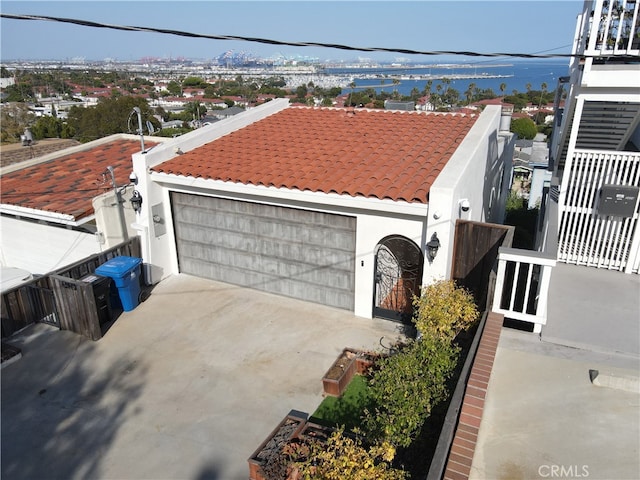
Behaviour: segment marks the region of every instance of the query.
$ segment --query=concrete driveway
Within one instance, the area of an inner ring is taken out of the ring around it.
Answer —
[[[39,323],[27,329],[9,342],[21,348],[23,357],[2,370],[1,437],[2,479],[248,479],[247,459],[282,418],[292,409],[312,413],[323,398],[321,377],[344,347],[378,348],[382,336],[387,343],[401,336],[397,323],[359,318],[347,312],[179,274],[157,284],[149,299],[130,312],[125,312],[98,343]]]

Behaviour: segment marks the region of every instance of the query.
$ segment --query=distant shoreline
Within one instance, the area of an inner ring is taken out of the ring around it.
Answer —
[[[329,62],[325,63],[280,65],[259,63],[248,66],[240,66],[214,64],[210,61],[196,61],[183,59],[165,62],[150,59],[146,64],[142,61],[120,62],[112,60],[95,62],[50,60],[34,61],[3,61],[1,65],[9,70],[40,71],[46,70],[59,71],[120,71],[151,78],[171,80],[191,76],[197,76],[207,80],[214,77],[232,79],[239,75],[256,78],[283,77],[288,88],[294,88],[302,84],[307,85],[311,82],[318,87],[350,89],[355,82],[355,89],[372,88],[376,90],[393,89],[405,96],[416,88],[421,91],[425,88],[425,82],[431,82],[434,89],[445,80],[449,82],[447,88],[466,89],[471,81],[477,88],[511,92],[528,90],[530,85],[534,90],[544,83],[549,90],[555,89],[558,78],[567,72],[569,62],[533,59],[490,63],[485,60],[472,63],[432,63]]]

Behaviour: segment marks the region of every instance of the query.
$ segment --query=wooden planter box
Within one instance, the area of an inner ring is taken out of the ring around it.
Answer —
[[[356,360],[357,354],[351,349],[345,348],[322,378],[324,394],[338,397],[342,395],[344,391],[356,372]]]
[[[262,473],[262,467],[270,457],[272,455],[279,455],[283,447],[293,438],[297,436],[306,423],[306,417],[298,416],[291,413],[284,418],[254,452],[248,460],[249,468],[249,480],[266,480]]]
[[[380,353],[363,351],[358,351],[358,354],[356,358],[356,370],[358,374],[363,375],[367,375],[376,362],[384,356]]]

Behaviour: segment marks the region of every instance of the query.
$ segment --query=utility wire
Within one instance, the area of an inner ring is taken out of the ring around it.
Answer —
[[[201,34],[169,29],[135,26],[115,25],[76,19],[37,15],[27,15],[0,13],[0,18],[19,20],[46,21],[65,23],[96,28],[101,28],[125,31],[137,31],[172,35],[191,38],[197,38],[215,40],[234,40],[281,46],[304,47],[320,47],[351,51],[399,53],[409,55],[424,55],[428,56],[445,55],[480,57],[540,58],[560,58],[583,57],[588,55],[566,54],[557,53],[553,54],[539,53],[510,53],[506,52],[490,53],[485,53],[466,51],[425,51],[397,48],[371,47],[357,47],[331,43],[309,42],[292,42],[261,38],[229,35],[219,35]]]
[[[561,46],[536,52],[534,52],[530,55],[539,55],[539,54],[551,52],[555,50],[559,50],[559,49],[571,47],[571,44]],[[468,65],[480,65],[492,62],[496,61],[494,60],[496,59],[492,59],[488,60],[481,60],[473,62],[468,63]],[[566,55],[564,56],[571,57],[571,55],[570,55]],[[552,58],[550,57],[544,57],[547,58]],[[583,56],[585,55],[581,55],[581,57]],[[539,58],[541,57],[537,57],[535,58]]]

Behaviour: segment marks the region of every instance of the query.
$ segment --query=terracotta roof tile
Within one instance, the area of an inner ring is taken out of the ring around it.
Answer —
[[[346,109],[326,108],[290,107],[152,168],[153,171],[177,175],[310,191],[426,203],[428,191],[437,176],[479,116],[469,115],[373,110],[357,110],[353,113]]]
[[[103,174],[108,166],[113,166],[118,186],[130,183],[128,177],[132,167],[132,154],[140,151],[140,143],[136,140],[118,139],[90,149],[59,157],[51,160],[2,175],[0,179],[1,196],[0,200],[2,204],[34,209],[52,213],[71,215],[78,221],[93,214],[92,198],[113,189],[110,177],[103,183]]]

